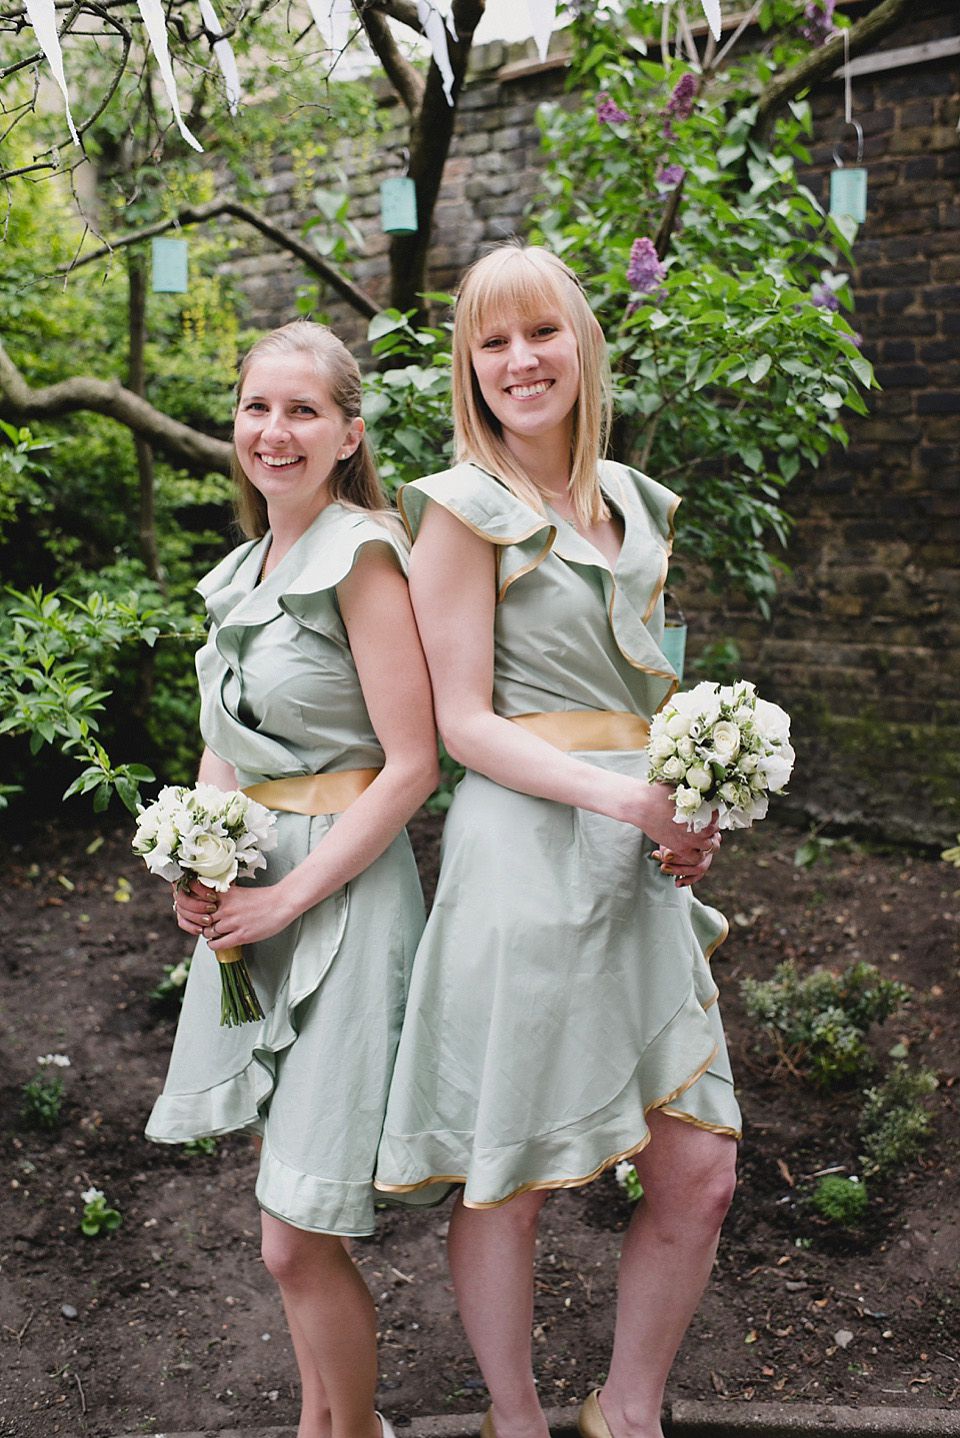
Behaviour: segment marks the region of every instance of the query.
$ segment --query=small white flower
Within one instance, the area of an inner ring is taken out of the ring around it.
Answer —
[[[684,819],[700,807],[702,800],[701,792],[697,789],[685,786],[680,786],[675,790],[674,800],[678,815],[683,815]]]
[[[66,1055],[50,1053],[43,1056],[38,1056],[37,1061],[38,1066],[43,1067],[50,1065],[63,1068],[71,1066],[71,1060]]]
[[[669,734],[661,733],[652,738],[648,746],[648,751],[652,760],[657,761],[667,759],[675,754],[677,745]]]
[[[701,765],[695,765],[688,769],[686,775],[687,784],[702,793],[709,789],[713,781],[713,776],[707,768]]]
[[[690,720],[686,715],[680,712],[674,712],[667,719],[665,725],[667,735],[672,739],[681,739],[690,732]]]
[[[81,1193],[81,1200],[86,1204],[90,1204],[99,1200],[103,1200],[105,1196],[103,1191],[95,1187],[91,1187]]]
[[[664,781],[668,783],[677,783],[684,778],[686,771],[686,765],[678,755],[674,755],[664,761],[661,767],[661,773]]]
[[[696,749],[693,739],[688,735],[679,740],[677,744],[677,753],[685,760],[690,760],[694,758],[696,753]]]
[[[741,733],[739,727],[734,723],[724,720],[720,720],[714,726],[710,737],[714,753],[719,763],[726,764],[732,761],[740,751],[741,743]]]
[[[615,1174],[616,1180],[620,1186],[625,1187],[630,1173],[634,1166],[629,1160],[624,1159],[617,1163],[615,1167]]]

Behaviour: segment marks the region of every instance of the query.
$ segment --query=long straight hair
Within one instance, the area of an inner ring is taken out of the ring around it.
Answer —
[[[610,367],[604,337],[577,278],[564,262],[543,247],[527,246],[511,241],[490,251],[466,271],[459,286],[454,315],[452,386],[455,449],[458,462],[470,461],[500,477],[514,495],[543,514],[544,493],[512,455],[503,440],[502,427],[483,399],[471,359],[471,347],[485,328],[516,316],[533,321],[555,311],[566,317],[576,337],[580,367],[579,391],[573,414],[569,491],[578,520],[589,526],[610,517],[599,485],[598,464],[606,452],[612,414]]]
[[[246,378],[253,363],[264,356],[306,355],[313,361],[318,379],[326,386],[331,400],[347,421],[361,415],[362,381],[357,362],[341,340],[326,326],[307,320],[297,320],[271,331],[253,344],[241,362],[235,394],[238,406]],[[381,515],[389,511],[388,498],[380,480],[370,447],[364,435],[356,451],[335,465],[328,482],[331,499],[349,507]],[[269,527],[265,500],[243,471],[234,446],[231,471],[235,486],[235,511],[237,524],[247,539],[258,539],[265,535]]]

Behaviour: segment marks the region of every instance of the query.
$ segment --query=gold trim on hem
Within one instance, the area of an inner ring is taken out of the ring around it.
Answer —
[[[649,740],[649,725],[646,720],[627,711],[608,711],[573,710],[569,711],[540,712],[511,716],[510,721],[563,751],[639,751],[645,748]]]
[[[641,1152],[649,1143],[651,1136],[649,1130],[638,1143],[605,1159],[592,1171],[585,1176],[566,1179],[533,1181],[520,1185],[502,1199],[482,1202],[463,1200],[465,1208],[480,1210],[498,1207],[523,1193],[535,1190],[547,1191],[577,1188],[594,1181],[610,1167]],[[725,1126],[712,1125],[667,1107],[701,1079],[719,1054],[719,1044],[715,1044],[707,1060],[677,1088],[644,1107],[644,1116],[655,1110],[691,1123],[701,1128],[738,1138],[741,1132]],[[412,1193],[435,1184],[445,1183],[465,1185],[467,1180],[464,1175],[435,1174],[413,1184],[387,1184],[375,1177],[373,1185],[378,1192],[398,1194]]]
[[[725,942],[729,935],[730,931],[730,926],[728,921],[722,913],[720,915],[723,925],[722,931],[709,947],[705,951],[704,956],[706,961],[709,963],[717,949]]]
[[[290,777],[261,782],[245,787],[242,791],[250,798],[270,809],[310,816],[343,813],[370,785],[382,770],[371,768]]]

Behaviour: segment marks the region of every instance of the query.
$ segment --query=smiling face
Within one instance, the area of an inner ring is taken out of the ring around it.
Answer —
[[[574,412],[580,389],[580,362],[576,335],[561,308],[543,304],[524,315],[496,315],[481,325],[470,344],[470,362],[483,401],[500,426],[504,445],[520,459],[532,441],[558,440],[569,448]]]
[[[348,420],[332,399],[311,355],[300,353],[268,353],[254,358],[245,375],[234,418],[234,445],[241,470],[265,499],[268,511],[280,509],[300,515],[307,524],[331,501],[327,481],[339,461],[355,452],[364,430],[362,418]]]

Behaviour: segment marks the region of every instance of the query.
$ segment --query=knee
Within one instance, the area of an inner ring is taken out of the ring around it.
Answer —
[[[261,1253],[265,1267],[277,1283],[284,1288],[296,1288],[308,1272],[314,1274],[328,1263],[335,1262],[344,1253],[339,1239],[330,1235],[308,1233],[276,1220],[262,1223]]]
[[[695,1198],[704,1227],[711,1228],[719,1232],[734,1198],[737,1183],[736,1162],[736,1145],[730,1141],[726,1152],[704,1171],[698,1184]]]
[[[679,1166],[665,1185],[652,1184],[647,1196],[658,1217],[661,1226],[675,1231],[678,1236],[688,1235],[694,1228],[704,1235],[714,1235],[719,1233],[734,1196],[736,1188],[736,1142],[724,1137],[708,1147],[702,1147],[695,1160]]]

